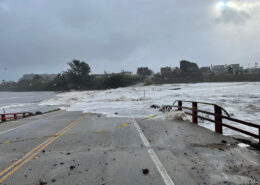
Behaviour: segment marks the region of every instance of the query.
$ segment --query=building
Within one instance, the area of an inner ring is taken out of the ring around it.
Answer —
[[[212,72],[216,75],[220,75],[228,73],[227,72],[227,66],[225,65],[214,65],[216,66],[211,66],[211,68]]]
[[[132,75],[132,72],[128,71],[121,70],[121,71],[122,72],[118,73],[117,74],[129,76]]]
[[[243,72],[243,68],[244,67],[240,66],[240,64],[231,64],[227,66],[227,73],[236,74],[242,74]]]
[[[251,68],[245,69],[245,73],[252,74],[260,74],[260,67],[253,67],[255,68]]]
[[[211,68],[208,66],[204,67],[201,67],[200,70],[201,74],[205,75],[210,74],[212,74]]]
[[[128,71],[121,70],[121,72],[117,73],[107,73],[105,70],[104,74],[93,74],[90,76],[96,77],[94,78],[99,78],[100,79],[101,78],[114,76],[119,75],[129,76],[132,75],[132,72]]]
[[[46,82],[54,80],[57,76],[57,74],[24,74],[22,78],[19,80],[26,80],[31,81],[33,80],[35,76],[39,76],[41,80],[39,81],[44,82]]]
[[[163,67],[160,69],[161,73],[162,76],[166,76],[171,74],[172,72],[172,68],[167,66],[168,67]]]

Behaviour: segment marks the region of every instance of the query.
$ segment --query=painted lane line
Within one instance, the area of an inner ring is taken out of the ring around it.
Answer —
[[[166,170],[160,161],[158,157],[154,151],[153,149],[148,149],[148,152],[153,161],[157,168],[157,169],[160,173],[166,185],[174,185],[173,181],[172,180],[168,174]]]
[[[7,178],[14,173],[20,168],[28,162],[34,157],[42,150],[47,147],[47,146],[53,142],[69,130],[76,124],[73,124],[73,126],[71,126],[65,130],[58,136],[54,138],[50,138],[52,139],[44,145],[31,155],[26,159],[22,161],[19,165],[16,166],[6,174],[0,179],[0,183],[1,183]]]
[[[20,159],[12,164],[4,170],[1,172],[0,171],[0,176],[1,176],[8,171],[17,165],[22,161],[25,159],[36,150],[43,145],[48,142],[51,138],[49,138],[49,139],[45,141],[36,147],[34,148],[30,151],[24,156]]]
[[[119,128],[127,126],[131,124],[132,123],[127,123],[120,125],[114,128]]]
[[[146,117],[140,120],[145,120],[153,118],[157,116],[158,115],[153,115]]]
[[[17,165],[24,160],[36,150],[40,147],[45,144],[51,140],[53,136],[52,136],[46,140],[42,143],[34,148],[30,151],[24,156],[20,159],[12,164],[7,168],[1,172],[0,171],[0,176],[1,176],[12,168]],[[55,134],[58,135],[64,130],[72,124],[67,125],[65,128],[64,128]]]
[[[168,174],[165,168],[160,161],[158,157],[152,148],[150,148],[151,146],[147,139],[143,133],[140,127],[136,121],[135,119],[134,121],[134,125],[137,130],[138,133],[143,143],[147,148],[147,151],[156,167],[160,174],[165,184],[166,185],[174,185],[173,181],[172,180]]]
[[[42,149],[46,147],[55,140],[66,132],[76,124],[82,120],[80,119],[81,120],[77,120],[71,123],[64,128],[56,134],[58,135],[58,136],[54,138],[50,138],[48,139],[44,142],[35,148],[37,148],[42,147],[35,152],[35,153],[32,152],[34,149],[27,154],[27,155],[22,158],[23,159],[25,160],[22,163],[15,167],[16,166],[14,165],[10,165],[16,168],[10,169],[6,171],[11,171],[10,172],[0,179],[0,183],[4,181],[6,178],[12,174],[26,163],[32,158],[39,153]],[[30,157],[28,154],[30,153],[33,153]],[[21,158],[19,164],[22,161]],[[7,169],[10,168],[9,166]],[[3,170],[5,171],[7,170]],[[43,145],[45,146],[42,146]]]
[[[22,158],[18,161],[14,163],[6,169],[5,170],[1,172],[1,175],[5,173],[7,174],[5,174],[5,175],[1,177],[0,182],[1,183],[7,178],[29,161],[38,154],[38,153],[64,134],[77,124],[87,117],[89,115],[87,114],[74,121],[58,132],[55,137],[52,137],[48,139],[33,149]],[[36,150],[38,151],[35,151]]]
[[[150,147],[150,144],[144,135],[137,122],[134,120],[134,122],[133,122],[135,127],[136,127],[138,133],[141,139],[146,147]]]
[[[34,152],[39,148],[47,143],[52,139],[54,138],[51,137],[49,138],[39,145],[34,148],[30,151],[24,156],[20,159],[12,164],[7,168],[1,172],[0,171],[0,176],[1,176],[5,173],[13,168],[21,162],[27,158]],[[68,127],[72,124],[70,124],[64,128],[57,133],[56,135],[58,135]]]
[[[36,120],[30,122],[23,125],[21,125],[17,127],[12,128],[4,131],[0,132],[0,135],[3,134],[7,133],[16,129],[26,126],[33,124],[35,121],[43,120],[44,119],[48,119],[56,116],[63,113],[64,112],[53,115],[49,117],[43,118]]]

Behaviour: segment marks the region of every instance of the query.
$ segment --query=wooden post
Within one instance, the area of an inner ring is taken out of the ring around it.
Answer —
[[[178,100],[178,111],[182,111],[182,101]]]
[[[223,134],[221,133],[223,133],[222,126],[222,119],[221,114],[222,116],[222,111],[221,107],[217,106],[219,105],[214,105],[215,121],[215,132]]]
[[[1,117],[2,122],[5,122],[6,120],[5,114],[2,114]]]
[[[197,111],[197,102],[192,102],[192,119],[193,123],[194,123],[198,124],[198,120],[197,115],[198,114]]]

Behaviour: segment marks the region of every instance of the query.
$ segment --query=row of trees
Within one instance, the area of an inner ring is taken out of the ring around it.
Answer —
[[[18,82],[11,81],[7,82],[3,81],[0,85],[0,90],[5,91],[48,91],[48,90],[52,91],[71,90],[71,89],[78,90],[85,90],[104,89],[122,87],[133,85],[133,84],[144,81],[146,78],[152,74],[152,72],[149,68],[145,67],[138,68],[137,75],[127,75],[118,73],[118,74],[109,75],[105,75],[97,77],[93,75],[90,75],[91,69],[89,65],[83,61],[77,60],[73,60],[72,62],[68,63],[69,67],[67,70],[60,73],[52,80],[47,81],[43,79],[40,75],[34,75],[31,80],[21,78]]]

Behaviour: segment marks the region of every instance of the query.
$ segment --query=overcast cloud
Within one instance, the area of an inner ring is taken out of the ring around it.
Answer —
[[[68,62],[75,58],[85,61],[92,67],[92,73],[117,72],[123,69],[135,72],[138,66],[147,66],[158,72],[161,66],[178,66],[181,59],[185,59],[196,62],[201,66],[214,64],[239,63],[245,66],[250,62],[252,66],[257,61],[260,65],[260,0],[207,0],[203,1],[185,0],[79,0],[72,1],[63,0],[0,0],[0,80],[17,80],[23,73],[57,73],[66,69]]]

